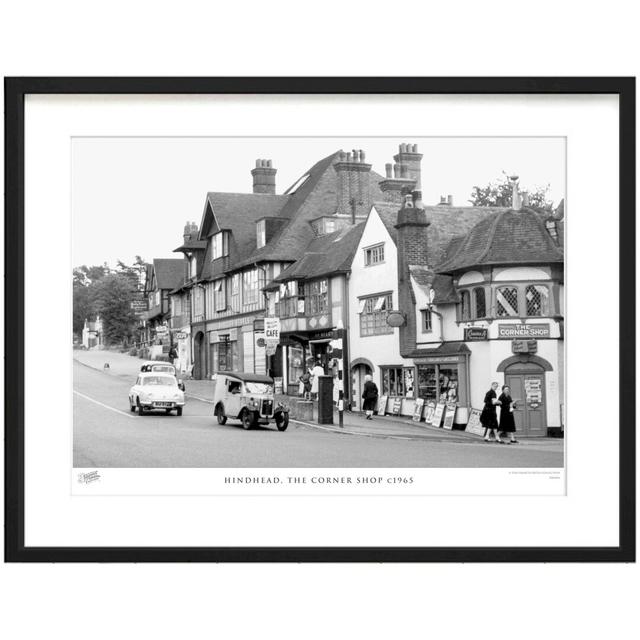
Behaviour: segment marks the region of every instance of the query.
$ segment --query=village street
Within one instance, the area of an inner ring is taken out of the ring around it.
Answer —
[[[135,378],[134,369],[141,361],[119,354],[77,352],[76,356],[85,362],[74,361],[74,466],[83,468],[128,467],[227,467],[240,468],[263,467],[355,467],[561,467],[563,463],[563,441],[553,439],[522,439],[518,445],[510,446],[484,443],[478,436],[418,426],[408,421],[378,417],[370,427],[362,418],[346,414],[343,432],[336,425],[329,427],[300,423],[292,420],[286,432],[279,432],[272,426],[245,431],[239,421],[230,420],[223,427],[215,420],[211,404],[205,401],[209,381],[187,381],[187,403],[182,416],[157,414],[140,416],[129,411],[127,393]],[[107,372],[99,368],[106,359],[113,364]]]

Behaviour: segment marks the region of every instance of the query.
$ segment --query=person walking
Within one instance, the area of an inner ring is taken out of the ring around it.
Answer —
[[[499,385],[498,382],[493,382],[490,389],[486,394],[484,400],[484,407],[480,417],[481,424],[485,427],[485,431],[484,442],[490,442],[490,435],[493,431],[496,443],[504,444],[504,441],[501,440],[498,431],[498,424],[496,410],[496,406],[500,405],[500,401],[498,400],[496,391]]]
[[[512,398],[510,394],[510,389],[508,385],[504,385],[502,388],[502,392],[498,399],[501,409],[499,423],[499,430],[502,435],[509,434],[510,438],[508,444],[519,443],[515,436],[516,429],[514,417],[514,411],[516,403]]]
[[[372,376],[367,374],[365,377],[365,382],[362,397],[364,401],[363,404],[363,408],[366,414],[366,419],[371,420],[377,404],[378,398],[378,389],[376,385],[372,380]]]
[[[312,384],[311,380],[312,376],[309,370],[307,370],[299,377],[300,383],[300,395],[306,400],[310,400],[311,394]]]

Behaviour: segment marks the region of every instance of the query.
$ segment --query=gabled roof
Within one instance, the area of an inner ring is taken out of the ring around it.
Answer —
[[[486,217],[479,222],[461,239],[455,239],[448,251],[443,254],[444,259],[434,270],[445,274],[485,265],[512,264],[529,264],[562,263],[564,259],[562,248],[556,245],[544,225],[544,215],[530,209],[515,210],[507,209]]]
[[[294,279],[310,279],[334,273],[343,273],[350,270],[352,260],[364,230],[365,223],[362,222],[354,226],[349,226],[330,234],[316,238],[307,246],[301,258],[289,266],[276,277],[273,282],[283,282]]]
[[[167,289],[171,290],[179,286],[184,280],[184,259],[153,259],[153,269],[155,273],[156,289]]]

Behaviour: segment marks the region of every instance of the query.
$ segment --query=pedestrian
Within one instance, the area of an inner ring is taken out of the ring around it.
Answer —
[[[485,427],[484,442],[490,442],[490,438],[491,432],[493,432],[496,442],[503,444],[505,443],[500,439],[498,431],[498,424],[496,410],[496,406],[501,404],[497,397],[496,390],[499,386],[498,382],[493,382],[490,389],[486,394],[484,400],[484,407],[480,417],[481,424]]]
[[[516,427],[514,417],[514,410],[516,407],[516,401],[513,400],[510,394],[510,389],[508,385],[504,385],[502,388],[502,392],[498,399],[501,406],[501,409],[499,423],[499,430],[504,435],[509,434],[510,437],[509,444],[518,443],[518,441],[515,437]]]
[[[325,374],[324,368],[322,367],[320,359],[318,358],[315,365],[311,371],[312,381],[311,392],[313,399],[317,399],[319,382],[319,377]]]
[[[312,386],[311,380],[312,376],[309,370],[306,370],[299,378],[300,384],[299,393],[305,400],[309,400],[311,392]]]
[[[178,358],[178,354],[174,344],[172,344],[169,351],[168,356],[169,358],[171,363],[175,366],[176,365],[176,361]]]
[[[373,381],[371,375],[368,374],[364,376],[365,382],[362,397],[364,401],[363,404],[363,408],[366,414],[366,419],[371,420],[377,404],[378,398],[378,389],[376,385]]]

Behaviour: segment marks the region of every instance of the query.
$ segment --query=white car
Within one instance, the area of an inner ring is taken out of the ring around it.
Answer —
[[[182,416],[182,411],[185,404],[185,394],[178,386],[175,376],[168,373],[154,372],[139,373],[135,384],[131,388],[129,392],[130,411],[134,413],[137,407],[140,417],[147,411],[156,410],[163,410],[168,414],[175,409],[178,416]]]

